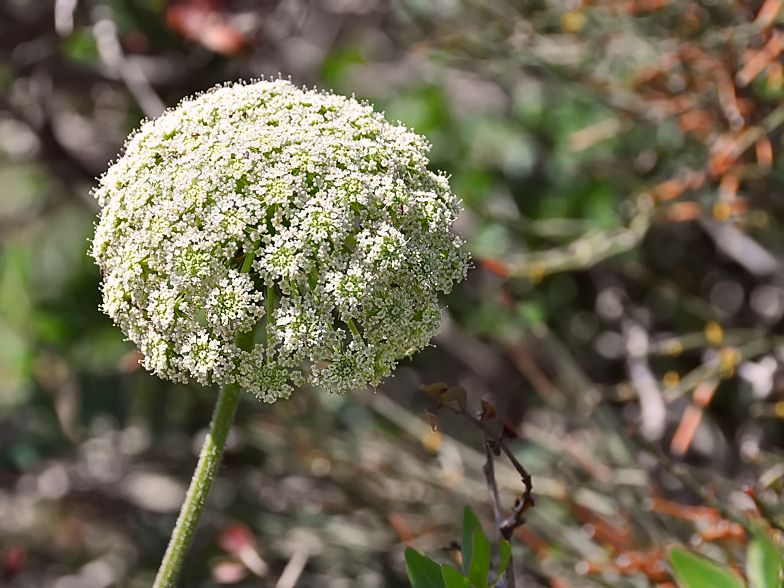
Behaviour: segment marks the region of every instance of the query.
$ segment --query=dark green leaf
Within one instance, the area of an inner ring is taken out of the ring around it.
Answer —
[[[472,560],[469,568],[468,577],[470,584],[476,588],[485,588],[487,584],[488,575],[490,567],[490,545],[481,528],[474,529],[473,539]]]
[[[481,524],[472,509],[467,505],[464,510],[462,533],[462,566],[464,575],[468,575],[470,565],[472,557],[472,550],[473,534],[475,529],[482,529]]]
[[[444,564],[442,567],[442,573],[446,588],[470,588],[468,580],[457,570],[448,565]]]
[[[411,582],[412,588],[445,588],[444,582],[440,565],[425,555],[411,548],[405,549],[405,558],[408,575]]]
[[[739,575],[727,567],[681,547],[673,546],[668,549],[668,559],[675,572],[675,578],[681,588],[745,588],[746,584]]]
[[[751,588],[781,588],[782,584],[781,578],[782,570],[782,553],[773,542],[765,531],[760,529],[755,535],[755,539],[749,545],[746,556],[746,574]]]

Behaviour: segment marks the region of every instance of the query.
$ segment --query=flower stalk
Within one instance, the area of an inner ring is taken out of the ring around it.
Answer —
[[[377,384],[404,358],[427,345],[442,319],[437,297],[466,275],[469,257],[461,250],[462,240],[449,230],[461,207],[451,190],[446,176],[429,171],[425,138],[387,121],[368,105],[346,97],[297,88],[284,79],[252,83],[229,85],[187,100],[155,120],[147,122],[127,141],[124,154],[102,177],[94,193],[102,209],[91,252],[103,274],[103,309],[139,348],[145,369],[171,381],[221,385],[208,435],[154,588],[174,586],[216,473],[242,389],[269,403],[289,396],[296,386],[308,383],[333,394]],[[256,327],[265,329],[258,342],[253,340]]]
[[[208,432],[203,443],[198,462],[168,546],[152,588],[173,588],[182,566],[185,556],[194,536],[212,484],[221,461],[222,455],[236,411],[242,389],[238,383],[224,385],[220,390]],[[255,330],[237,335],[237,346],[245,350],[252,347]]]

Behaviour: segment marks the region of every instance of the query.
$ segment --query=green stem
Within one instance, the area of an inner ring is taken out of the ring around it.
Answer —
[[[231,383],[222,387],[219,393],[209,430],[203,444],[198,462],[168,546],[152,588],[173,588],[180,571],[186,553],[192,541],[211,486],[216,474],[240,397],[241,388],[238,383]],[[253,347],[254,328],[250,332],[237,334],[236,343],[240,349],[249,350]]]
[[[272,315],[274,311],[274,288],[270,286],[267,287],[266,306],[266,326],[264,336],[265,345],[267,343],[272,319]]]
[[[241,273],[248,273],[250,270],[258,248],[261,242],[257,242],[253,244],[252,248],[246,255],[242,266],[240,270]]]

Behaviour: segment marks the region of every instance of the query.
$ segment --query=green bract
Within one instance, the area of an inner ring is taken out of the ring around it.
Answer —
[[[225,384],[237,382],[268,402],[288,395],[294,385],[307,381],[335,393],[380,382],[400,359],[425,346],[437,329],[441,314],[436,297],[466,275],[467,259],[450,227],[460,209],[445,177],[427,170],[427,140],[401,126],[392,125],[369,106],[341,96],[299,89],[284,79],[223,87],[189,100],[143,126],[126,144],[125,154],[104,174],[95,193],[102,209],[91,252],[103,272],[104,309],[143,352],[145,368],[170,380]],[[251,330],[260,325],[253,350],[244,352],[235,345],[235,334]]]

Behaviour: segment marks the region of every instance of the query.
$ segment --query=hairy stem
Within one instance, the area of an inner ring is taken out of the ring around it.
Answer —
[[[165,554],[152,588],[173,588],[180,571],[186,553],[192,541],[212,484],[219,466],[231,425],[233,421],[240,396],[241,388],[237,382],[221,387],[208,432],[203,444],[197,466]],[[237,335],[236,343],[241,349],[250,350],[253,344],[254,330]]]

